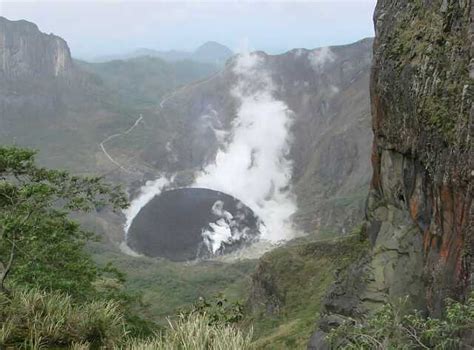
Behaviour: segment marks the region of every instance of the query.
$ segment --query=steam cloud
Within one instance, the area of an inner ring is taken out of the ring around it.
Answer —
[[[164,188],[172,181],[164,177],[161,177],[157,179],[152,181],[147,181],[145,185],[140,188],[140,193],[136,198],[132,200],[129,207],[123,211],[126,218],[126,222],[124,228],[125,233],[127,233],[131,225],[134,218],[147,203],[157,195],[159,195]]]
[[[224,192],[237,198],[250,207],[263,222],[261,229],[263,240],[278,241],[290,238],[293,233],[290,217],[296,210],[295,200],[290,190],[290,182],[292,170],[292,162],[287,158],[290,146],[290,129],[292,122],[292,113],[285,103],[274,98],[276,88],[269,73],[263,69],[263,59],[257,54],[246,54],[239,56],[233,70],[238,79],[232,91],[233,96],[241,103],[232,125],[230,141],[222,146],[216,156],[215,163],[209,165],[197,176],[194,186],[208,188]],[[223,231],[223,227],[216,227],[215,232],[205,232],[205,237],[212,242],[212,250],[223,241],[229,238]]]
[[[329,47],[324,47],[317,49],[313,50],[309,53],[308,58],[310,62],[314,69],[319,70],[323,68],[325,64],[332,62],[336,59],[335,55]]]
[[[210,228],[201,232],[205,243],[211,252],[215,254],[218,252],[224,242],[229,243],[236,241],[246,236],[248,228],[240,231],[238,227],[239,225],[232,214],[224,209],[224,203],[221,201],[216,201],[211,210],[213,214],[220,218],[214,223],[209,224]],[[238,217],[237,220],[243,220],[245,217]]]

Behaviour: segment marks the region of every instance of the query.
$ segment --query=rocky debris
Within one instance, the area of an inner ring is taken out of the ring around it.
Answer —
[[[130,184],[138,179],[154,178],[158,172],[176,174],[180,184],[189,186],[195,174],[214,161],[217,151],[232,136],[230,131],[240,103],[233,95],[236,81],[233,57],[221,72],[201,81],[186,85],[157,102],[156,108],[143,110],[143,122],[130,134],[107,143],[107,150],[114,159],[131,169],[132,174],[121,171],[103,153],[98,145],[109,136],[130,128],[138,116],[96,75],[84,69],[83,65],[72,61],[67,44],[57,36],[40,32],[37,26],[26,21],[12,21],[0,18],[0,76],[9,77],[0,82],[0,136],[5,143],[13,143],[40,149],[39,159],[47,166],[65,168],[81,172],[106,174],[110,180]],[[353,44],[312,50],[299,49],[280,55],[258,54],[275,84],[273,97],[285,103],[293,112],[292,144],[289,156],[293,163],[292,187],[297,196],[299,210],[293,220],[307,232],[328,230],[344,234],[363,214],[366,190],[370,175],[368,155],[370,151],[369,102],[367,90],[371,57],[371,38]]]

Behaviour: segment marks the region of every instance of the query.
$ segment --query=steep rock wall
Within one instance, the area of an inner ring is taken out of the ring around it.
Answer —
[[[435,313],[439,312],[443,299],[449,296],[462,298],[467,291],[470,277],[472,248],[472,160],[472,78],[469,74],[472,39],[470,34],[471,18],[474,12],[471,1],[384,1],[378,2],[375,14],[375,24],[377,36],[374,46],[374,58],[371,87],[374,139],[372,162],[374,171],[368,213],[368,232],[371,240],[376,243],[382,231],[379,227],[387,221],[377,215],[377,211],[391,205],[400,210],[412,220],[414,241],[422,239],[423,271],[426,288],[426,304],[429,310]]]
[[[72,60],[69,48],[63,39],[52,34],[47,35],[40,32],[38,28],[35,24],[25,21],[10,21],[3,17],[0,17],[0,59],[0,77],[7,79],[32,78],[49,78],[65,74],[72,69]]]
[[[409,295],[413,308],[425,310],[432,315],[440,315],[446,296],[462,300],[471,289],[473,242],[472,212],[473,176],[472,136],[473,126],[472,90],[473,66],[471,61],[472,51],[473,6],[471,1],[445,0],[379,0],[374,15],[376,34],[371,82],[372,120],[374,139],[372,154],[373,173],[366,214],[366,237],[372,244],[371,254],[351,267],[345,275],[340,277],[328,294],[325,303],[326,312],[308,346],[313,349],[324,349],[324,333],[339,323],[345,316],[364,317],[384,303]]]

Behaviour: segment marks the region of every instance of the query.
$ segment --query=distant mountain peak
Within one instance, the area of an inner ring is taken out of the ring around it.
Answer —
[[[228,59],[235,53],[226,46],[214,41],[208,41],[200,46],[194,51],[193,55],[197,60],[215,63],[224,63]]]
[[[231,50],[226,46],[215,41],[208,41],[198,47],[195,51],[195,53],[197,53],[201,51],[214,50],[226,51],[228,53],[233,54],[232,50]]]

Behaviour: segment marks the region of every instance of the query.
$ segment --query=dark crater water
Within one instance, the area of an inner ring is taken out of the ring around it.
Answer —
[[[183,188],[166,191],[155,197],[145,205],[134,219],[128,231],[127,243],[134,250],[142,254],[153,257],[163,257],[176,261],[193,260],[197,258],[205,258],[231,252],[241,248],[258,239],[259,233],[259,220],[250,208],[234,197],[218,191],[200,188]],[[231,232],[222,245],[213,245],[209,237],[214,237],[212,227],[217,224],[224,228],[224,232]],[[203,232],[211,232],[211,235],[203,234]]]

